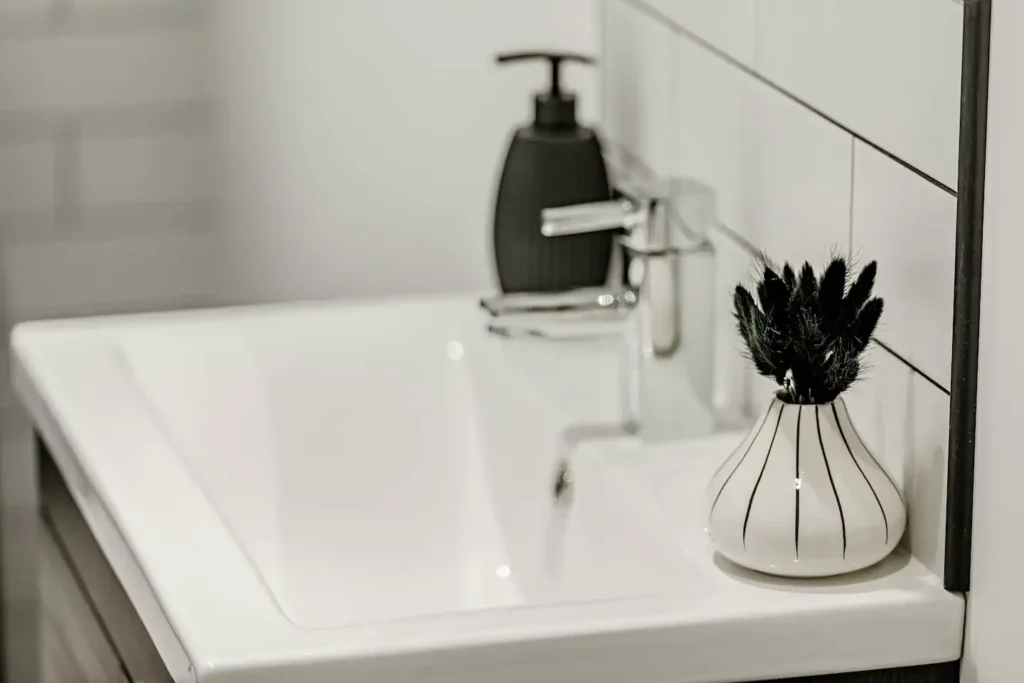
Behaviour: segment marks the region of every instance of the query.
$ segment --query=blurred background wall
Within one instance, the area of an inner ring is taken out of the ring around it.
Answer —
[[[35,489],[29,429],[9,389],[7,334],[12,324],[29,319],[205,306],[222,302],[338,297],[486,287],[490,280],[488,242],[492,186],[511,128],[530,117],[530,92],[543,86],[548,74],[540,64],[497,68],[492,59],[498,50],[543,47],[595,51],[598,38],[589,0],[65,0],[0,0],[0,319],[4,332],[0,353],[0,495],[3,551],[17,558],[2,580],[7,651],[26,652],[35,637],[35,566],[26,550],[33,537]],[[581,92],[582,118],[592,120],[597,112],[596,74],[570,66],[566,79]],[[13,669],[13,680],[36,681],[36,672]],[[32,659],[13,657],[9,663],[30,667]]]
[[[216,3],[213,26],[218,94],[223,103],[219,145],[223,193],[224,266],[221,291],[234,301],[360,296],[399,292],[482,289],[491,283],[489,237],[493,187],[511,128],[532,116],[531,92],[544,87],[549,75],[542,64],[495,67],[493,57],[497,51],[550,46],[595,53],[598,40],[593,0],[433,0],[429,2],[304,0],[298,3],[275,0],[222,0]],[[595,119],[597,74],[583,66],[566,68],[569,85],[580,92],[582,119]]]
[[[36,492],[30,448],[31,434],[9,390],[7,334],[12,323],[35,318],[201,305],[212,298],[216,264],[209,153],[211,106],[206,18],[202,3],[183,0],[160,2],[97,0],[0,0],[0,287],[4,335],[0,356],[0,444],[0,502],[3,506],[2,550],[9,558],[3,578],[3,611],[10,680],[39,681],[31,653],[37,639],[36,570],[32,553]]]

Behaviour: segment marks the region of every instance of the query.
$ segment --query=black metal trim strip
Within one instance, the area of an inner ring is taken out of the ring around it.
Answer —
[[[964,592],[970,589],[977,388],[978,350],[980,319],[986,144],[988,111],[989,53],[991,22],[991,0],[964,0],[964,13],[959,172],[958,181],[961,192],[958,198],[956,239],[955,278],[948,456],[945,543],[944,584],[949,591]]]
[[[795,103],[825,120],[932,185],[953,196],[957,196],[957,191],[942,182],[916,166],[903,159],[849,127],[752,68],[746,65],[677,22],[660,10],[649,5],[643,0],[621,0],[663,24],[702,49]]]
[[[7,570],[9,552],[6,547],[6,542],[3,536],[3,530],[7,525],[6,515],[4,511],[6,501],[0,501],[0,681],[10,680],[13,676],[9,678],[8,665],[6,660],[7,654],[7,629],[12,619],[8,616],[7,601],[4,588],[6,584],[5,574]],[[6,382],[6,378],[0,378]]]

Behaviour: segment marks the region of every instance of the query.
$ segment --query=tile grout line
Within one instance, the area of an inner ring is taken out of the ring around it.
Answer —
[[[750,77],[848,134],[932,185],[954,197],[958,194],[954,189],[878,144],[860,134],[762,74],[738,60],[666,15],[661,11],[649,5],[643,0],[619,0],[632,6],[669,28],[676,34],[688,40],[720,60],[744,73]]]
[[[936,380],[916,366],[890,346],[876,337],[871,337],[876,345],[883,349],[902,362],[919,375],[939,390],[944,393],[947,397],[951,395],[949,390]]]

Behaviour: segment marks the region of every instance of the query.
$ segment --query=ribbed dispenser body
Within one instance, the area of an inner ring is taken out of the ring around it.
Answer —
[[[547,238],[540,233],[542,209],[605,200],[611,197],[608,178],[599,139],[592,130],[581,127],[565,130],[550,130],[529,126],[516,131],[510,144],[497,193],[493,231],[493,245],[498,277],[504,292],[540,291],[551,292],[606,284],[612,250],[613,234],[606,232]]]

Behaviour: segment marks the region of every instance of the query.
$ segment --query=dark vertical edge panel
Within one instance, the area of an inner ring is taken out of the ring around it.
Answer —
[[[979,320],[980,311],[985,170],[991,0],[965,0],[962,67],[961,112],[955,268],[955,282],[951,379],[949,447],[945,538],[944,584],[947,590],[961,592],[969,591],[975,446]]]
[[[8,611],[7,601],[4,591],[7,556],[3,535],[3,527],[6,523],[4,510],[7,502],[0,497],[0,682],[8,680],[8,675],[6,659],[7,645],[6,633],[8,618]],[[0,377],[0,381],[9,381],[8,377]],[[0,329],[3,329],[3,325],[0,321]]]

